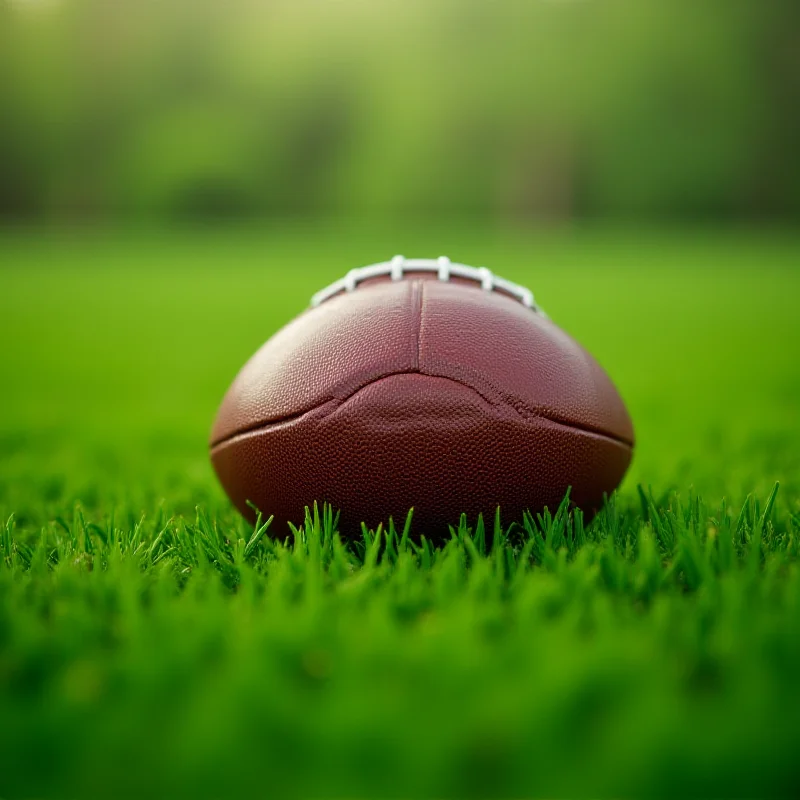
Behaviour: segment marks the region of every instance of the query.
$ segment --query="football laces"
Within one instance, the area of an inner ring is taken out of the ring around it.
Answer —
[[[487,292],[498,291],[510,296],[537,314],[546,318],[546,314],[536,302],[532,291],[525,287],[495,275],[486,266],[476,267],[450,261],[445,255],[435,259],[410,259],[398,254],[390,260],[352,269],[342,278],[313,295],[310,303],[314,307],[339,294],[354,291],[362,281],[377,277],[388,276],[393,280],[402,280],[407,273],[416,273],[425,272],[436,273],[438,280],[446,282],[455,277],[475,281]]]

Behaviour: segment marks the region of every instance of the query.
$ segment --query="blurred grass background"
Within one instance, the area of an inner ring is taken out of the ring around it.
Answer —
[[[226,0],[113,3],[102,0],[2,0],[0,12],[0,215],[12,219],[69,221],[217,219],[333,215],[412,219],[432,214],[483,221],[548,222],[587,218],[662,221],[797,220],[800,216],[800,9],[794,0],[606,1],[352,0]]]

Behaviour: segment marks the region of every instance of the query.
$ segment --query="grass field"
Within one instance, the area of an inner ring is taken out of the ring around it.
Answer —
[[[399,232],[288,225],[261,231],[134,233],[6,231],[0,243],[0,797],[154,796],[798,796],[800,782],[800,237],[775,233],[484,232],[469,230]],[[280,544],[244,525],[214,480],[207,456],[207,434],[221,396],[240,366],[269,335],[303,308],[314,291],[356,266],[396,254],[450,255],[530,286],[549,315],[585,345],[608,370],[630,408],[638,438],[634,464],[614,502],[590,525],[562,511],[505,531],[471,521],[439,552],[400,540],[402,530],[344,545],[333,534],[330,516],[307,520],[303,535]]]

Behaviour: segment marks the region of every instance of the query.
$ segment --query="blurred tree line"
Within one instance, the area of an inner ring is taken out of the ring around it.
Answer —
[[[624,0],[491,2],[474,0],[137,0],[0,0],[0,217],[22,219],[257,217],[299,214],[442,215],[526,220],[580,218],[800,220],[800,3],[796,0]]]

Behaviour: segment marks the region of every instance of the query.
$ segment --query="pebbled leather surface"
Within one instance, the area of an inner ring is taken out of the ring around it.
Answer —
[[[304,506],[316,499],[342,509],[342,534],[355,533],[361,520],[373,526],[392,515],[399,521],[413,505],[416,535],[443,536],[461,513],[491,515],[499,503],[505,521],[521,518],[522,509],[555,508],[571,484],[575,503],[590,511],[600,507],[603,495],[617,487],[630,462],[634,437],[630,418],[612,383],[588,353],[553,324],[501,293],[487,293],[473,283],[441,282],[426,274],[394,282],[378,278],[303,313],[269,340],[243,368],[224,399],[212,432],[211,459],[224,488],[245,517],[254,517],[245,501],[249,499],[266,514],[275,514],[274,535],[285,535],[285,521],[301,522]]]

